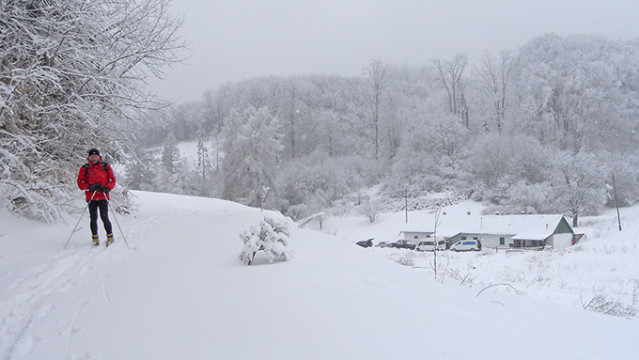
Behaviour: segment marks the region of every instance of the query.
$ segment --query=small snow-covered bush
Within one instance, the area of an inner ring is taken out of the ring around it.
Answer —
[[[588,304],[584,305],[584,309],[609,315],[623,317],[631,318],[636,317],[638,313],[636,308],[632,305],[622,303],[621,301],[610,299],[605,296],[601,295],[602,296],[595,296]]]
[[[390,258],[401,265],[406,266],[413,267],[415,266],[414,255],[410,254],[392,254]]]
[[[371,223],[374,223],[377,217],[378,213],[381,209],[381,205],[379,202],[372,200],[368,200],[362,204],[360,208],[360,212],[368,218]]]
[[[296,205],[290,206],[286,212],[286,215],[290,217],[294,220],[296,221],[301,219],[310,215],[310,211],[307,205],[305,204],[298,204],[300,205]]]
[[[290,234],[288,227],[283,221],[278,221],[270,217],[266,217],[256,226],[252,226],[250,231],[245,231],[239,234],[240,237],[243,242],[243,249],[240,255],[241,260],[249,265],[253,263],[256,253],[263,250],[267,255],[271,264],[276,256],[289,260],[292,256],[292,252],[288,247],[288,241]]]

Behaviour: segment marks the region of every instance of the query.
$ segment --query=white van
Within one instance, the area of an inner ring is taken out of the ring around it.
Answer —
[[[417,246],[415,250],[422,251],[434,251],[435,249],[435,241],[433,240],[427,240],[425,241],[420,241]],[[445,240],[441,239],[443,240],[438,240],[437,245],[437,250],[446,250],[446,247]]]
[[[463,240],[457,242],[451,246],[450,250],[455,252],[460,251],[480,251],[482,247],[481,242],[478,240]]]

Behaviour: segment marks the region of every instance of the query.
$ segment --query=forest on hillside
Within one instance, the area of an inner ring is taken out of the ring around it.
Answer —
[[[201,101],[175,106],[161,116],[153,114],[144,119],[139,131],[140,159],[162,163],[149,169],[170,169],[160,176],[135,164],[131,186],[135,188],[222,197],[249,205],[276,208],[296,218],[330,208],[334,211],[377,208],[400,209],[407,195],[412,208],[434,205],[420,201],[420,196],[445,191],[455,198],[471,198],[494,205],[494,210],[504,213],[562,213],[577,218],[614,205],[614,190],[621,206],[635,203],[639,196],[639,42],[615,41],[592,35],[561,36],[549,34],[532,39],[516,50],[472,60],[462,52],[451,59],[435,59],[419,68],[401,67],[375,60],[363,67],[362,76],[348,77],[318,75],[256,78],[228,84],[204,93]],[[198,168],[182,168],[176,142],[198,140]],[[148,149],[162,146],[162,159],[149,157]]]
[[[220,197],[253,206],[277,209],[296,219],[320,211],[373,213],[385,209],[415,208],[437,206],[428,200],[434,192],[447,194],[442,202],[471,198],[493,206],[490,211],[509,213],[564,213],[577,221],[580,215],[595,214],[605,206],[634,204],[639,198],[639,41],[612,40],[594,35],[559,36],[551,33],[533,39],[513,50],[472,59],[462,52],[451,58],[426,60],[422,67],[404,67],[372,59],[357,76],[308,75],[254,78],[205,91],[200,101],[166,107],[148,92],[146,81],[180,59],[184,45],[176,34],[182,23],[168,13],[169,0],[134,0],[127,2],[67,0],[52,2],[6,0],[0,4],[0,205],[18,214],[49,222],[59,221],[61,208],[73,208],[78,196],[76,178],[90,148],[97,147],[119,173],[113,201],[117,210],[128,211],[131,205],[127,189],[135,189]],[[178,142],[197,142],[196,154],[180,154]],[[184,158],[197,156],[197,166],[188,165]]]

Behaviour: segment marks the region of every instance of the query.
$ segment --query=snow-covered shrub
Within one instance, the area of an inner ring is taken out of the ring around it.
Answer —
[[[243,248],[239,258],[250,266],[253,263],[256,253],[263,250],[267,255],[270,262],[272,263],[275,257],[282,257],[288,261],[292,256],[292,252],[288,247],[288,241],[290,233],[286,223],[282,221],[278,221],[270,217],[266,217],[256,226],[252,226],[250,231],[245,231],[239,234],[243,244]]]
[[[408,254],[405,253],[401,254],[392,254],[390,258],[399,264],[404,266],[413,267],[415,266],[414,255],[411,253]]]
[[[298,205],[294,205],[289,207],[286,213],[286,215],[297,221],[297,220],[301,219],[310,215],[309,207],[305,204],[300,204]]]
[[[584,309],[609,315],[631,318],[638,316],[638,310],[633,305],[625,304],[620,301],[607,298],[606,296],[601,295],[593,298],[588,304],[584,305]]]
[[[366,200],[360,207],[360,209],[361,213],[367,217],[371,223],[374,223],[376,219],[378,212],[381,210],[382,206],[378,201],[372,200]]]

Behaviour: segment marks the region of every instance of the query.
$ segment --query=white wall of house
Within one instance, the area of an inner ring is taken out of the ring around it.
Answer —
[[[450,243],[451,245],[458,241],[465,240],[479,240],[482,244],[482,248],[509,248],[513,242],[512,237],[514,235],[494,234],[490,234],[464,233],[460,233],[450,238]],[[501,240],[503,237],[503,245]]]
[[[432,240],[434,235],[430,232],[405,231],[404,233],[403,231],[404,237],[404,239],[412,242],[416,244],[417,244],[421,241],[427,239]]]
[[[483,234],[481,237],[482,245],[483,247],[492,248],[510,248],[513,243],[512,239],[513,235],[499,234]]]
[[[572,244],[573,234],[569,233],[564,233],[560,234],[555,234],[550,237],[547,242],[548,245],[550,245],[555,249],[561,250],[570,247]]]

